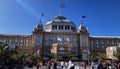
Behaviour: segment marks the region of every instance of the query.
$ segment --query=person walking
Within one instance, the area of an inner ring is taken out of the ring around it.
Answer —
[[[103,65],[101,60],[98,60],[97,69],[103,69]]]
[[[53,64],[54,67],[52,68],[57,69],[57,63],[55,59],[54,62],[54,66]]]
[[[64,67],[64,63],[65,62],[61,61],[61,69],[65,68]]]
[[[47,66],[48,64],[48,69],[51,69],[51,61],[48,61]]]
[[[91,65],[92,69],[94,69],[95,64],[92,60]]]
[[[39,69],[40,65],[38,61],[37,64],[37,69]]]
[[[107,64],[104,60],[103,65],[103,69],[107,69]]]

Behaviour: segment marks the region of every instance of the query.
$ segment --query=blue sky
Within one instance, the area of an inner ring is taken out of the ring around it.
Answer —
[[[72,21],[76,24],[77,27],[77,29],[80,24],[82,14],[83,15],[87,16],[85,17],[87,18],[83,20],[84,24],[88,29],[91,36],[119,36],[120,34],[120,0],[0,0],[0,34],[32,34],[32,32],[37,23],[41,20],[39,19],[42,18],[42,21],[44,25],[45,25],[47,21],[55,19],[53,18],[58,15],[60,10],[60,9],[59,5],[63,3],[65,4],[65,8],[62,9],[62,15],[66,16],[67,18],[68,19]],[[44,13],[44,16],[41,17],[41,13]]]

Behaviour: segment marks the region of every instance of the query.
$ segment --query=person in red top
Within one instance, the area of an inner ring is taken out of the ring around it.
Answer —
[[[103,65],[103,69],[107,69],[107,64],[104,60]]]
[[[86,64],[85,62],[84,69],[86,69]]]

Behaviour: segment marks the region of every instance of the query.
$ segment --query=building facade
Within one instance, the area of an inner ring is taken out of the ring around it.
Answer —
[[[120,52],[120,43],[119,46],[115,46],[107,47],[106,49],[106,53],[108,57],[109,58],[113,59],[117,59],[115,55],[115,54],[119,54]]]
[[[59,55],[63,56],[72,55],[76,56],[78,59],[83,60],[88,60],[88,56],[89,54],[93,54],[97,55],[101,53],[106,53],[106,49],[107,47],[116,46],[120,43],[120,37],[104,36],[89,36],[89,32],[86,27],[81,21],[81,23],[78,29],[76,29],[76,25],[71,21],[66,18],[66,17],[62,15],[58,15],[52,20],[47,22],[44,28],[42,22],[39,22],[34,29],[34,30],[31,35],[22,35],[4,34],[0,34],[0,39],[5,43],[11,45],[17,46],[17,47],[22,49],[25,52],[31,55],[39,55],[44,58],[49,58],[50,54],[55,52],[56,53]],[[55,47],[56,51],[53,50]]]

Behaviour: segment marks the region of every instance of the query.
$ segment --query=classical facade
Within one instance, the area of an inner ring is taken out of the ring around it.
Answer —
[[[34,54],[39,55],[43,57],[43,59],[48,58],[50,58],[49,57],[51,53],[55,53],[64,57],[66,56],[73,55],[77,57],[78,59],[83,60],[88,60],[88,54],[93,54],[97,55],[101,53],[106,53],[106,47],[114,46],[118,46],[118,45],[120,41],[120,37],[104,36],[89,36],[89,32],[86,27],[81,21],[81,23],[78,29],[76,29],[76,25],[71,21],[66,18],[66,17],[62,15],[58,15],[52,20],[47,22],[44,28],[42,22],[39,22],[35,28],[31,35],[24,35],[6,34],[0,34],[0,39],[5,43],[11,45],[16,46],[24,51],[29,54],[32,55]]]

